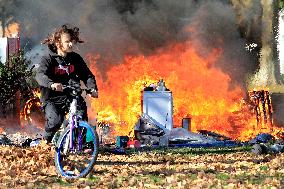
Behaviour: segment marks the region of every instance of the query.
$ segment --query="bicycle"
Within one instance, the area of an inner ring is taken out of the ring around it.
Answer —
[[[53,141],[56,135],[60,135],[58,140],[55,141],[55,165],[58,172],[64,177],[70,179],[74,179],[84,177],[90,173],[93,168],[97,158],[99,141],[98,136],[95,130],[87,122],[83,120],[82,116],[82,112],[78,111],[78,102],[83,91],[90,94],[90,90],[80,88],[80,84],[69,82],[69,85],[63,85],[63,90],[70,94],[71,100],[69,110],[68,117],[64,123],[65,127],[64,131],[62,133],[62,128],[54,136]],[[83,160],[86,159],[86,162]]]

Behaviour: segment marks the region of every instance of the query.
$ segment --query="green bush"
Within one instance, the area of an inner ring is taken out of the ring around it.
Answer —
[[[22,99],[23,98],[27,98],[32,95],[31,94],[31,89],[36,88],[37,84],[35,80],[34,79],[34,75],[32,71],[28,68],[31,62],[24,57],[24,53],[22,50],[18,55],[10,57],[10,59],[5,63],[6,64],[0,63],[0,104],[5,105],[13,102],[15,95],[17,91],[20,91]]]

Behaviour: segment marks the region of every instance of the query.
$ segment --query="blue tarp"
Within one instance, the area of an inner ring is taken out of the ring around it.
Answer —
[[[253,139],[249,141],[249,144],[264,143],[270,142],[269,141],[274,139],[274,138],[271,134],[265,133],[261,133],[259,134]]]

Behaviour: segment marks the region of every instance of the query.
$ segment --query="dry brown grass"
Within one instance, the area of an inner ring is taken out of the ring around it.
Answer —
[[[35,148],[28,148],[24,149],[14,147],[0,146],[1,153],[0,158],[0,188],[280,188],[284,183],[284,154],[257,156],[249,152],[212,150],[207,154],[205,149],[201,150],[191,150],[187,148],[179,149],[139,152],[130,153],[127,155],[116,155],[104,153],[99,155],[97,163],[94,168],[93,172],[86,178],[70,181],[64,179],[57,175],[54,165],[53,156],[53,148],[43,144]]]

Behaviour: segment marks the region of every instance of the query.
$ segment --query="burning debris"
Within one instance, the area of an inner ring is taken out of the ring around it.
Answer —
[[[194,133],[187,130],[183,128],[173,128],[173,99],[171,91],[167,89],[163,80],[160,80],[157,85],[152,84],[144,88],[142,100],[142,108],[143,112],[135,126],[134,130],[135,138],[139,141],[144,145],[148,145],[153,146],[153,145],[166,146],[170,145],[199,147],[210,146],[239,146],[238,142],[234,142],[228,137],[212,132],[204,130],[200,130],[199,133]],[[186,128],[190,128],[189,122]]]
[[[161,80],[159,80],[157,84],[151,83],[153,84],[151,84],[147,87],[144,88],[144,91],[171,91],[166,87],[165,82],[162,78]]]
[[[198,130],[199,133],[204,135],[214,137],[220,140],[232,140],[232,139],[228,137],[214,132],[205,130]]]
[[[253,103],[254,107],[254,112],[256,117],[257,125],[258,126],[263,126],[267,124],[269,124],[272,131],[273,122],[272,117],[273,110],[272,109],[272,103],[271,98],[269,92],[265,90],[257,91],[254,90],[249,92],[250,98]]]
[[[246,145],[242,143],[234,138],[218,133],[215,128],[213,132],[205,128],[196,130],[194,128],[191,133],[192,124],[199,116],[184,114],[188,116],[182,119],[182,128],[175,128],[173,120],[174,120],[173,110],[174,108],[172,91],[167,88],[164,80],[162,78],[156,85],[155,82],[148,82],[152,84],[145,86],[141,94],[141,103],[140,105],[142,112],[134,127],[134,137],[128,134],[123,136],[129,136],[129,141],[135,143],[136,139],[142,144],[137,146],[185,146],[198,147],[235,146]],[[265,123],[272,125],[272,103],[270,98],[269,91],[254,91],[249,94],[254,105],[254,109],[257,114],[257,121],[252,119],[252,123],[256,123],[259,126]],[[246,114],[251,113],[248,108],[241,113]],[[251,135],[245,139],[250,139],[254,136]],[[116,145],[122,147],[121,142]],[[243,139],[242,142],[248,141]]]
[[[170,131],[173,127],[173,103],[172,92],[166,88],[165,82],[161,79],[157,84],[151,84],[142,91],[142,101],[141,108],[143,112],[141,116],[135,126],[134,132],[137,139],[143,144],[151,145],[159,143],[160,137],[164,135]]]
[[[135,137],[136,138],[143,144],[149,145],[158,144],[161,136],[165,135],[165,130],[155,123],[148,115],[144,114],[142,114],[137,123],[135,126],[135,131],[134,129]]]
[[[27,129],[33,127],[35,127],[39,129],[43,129],[44,127],[45,122],[45,118],[40,100],[40,93],[38,88],[37,88],[33,90],[32,89],[32,94],[30,98],[23,104],[23,106],[22,110],[20,114],[21,128],[25,128]]]

